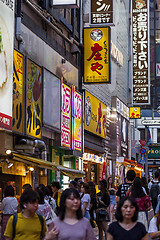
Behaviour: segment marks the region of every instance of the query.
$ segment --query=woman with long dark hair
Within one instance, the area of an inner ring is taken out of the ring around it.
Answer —
[[[116,204],[116,193],[117,191],[115,187],[114,182],[112,177],[108,177],[107,182],[107,189],[110,195],[110,203],[109,207],[110,221],[111,222],[113,221],[113,217],[114,207]]]
[[[142,223],[138,222],[137,223],[138,215],[138,206],[134,198],[128,197],[124,197],[126,198],[122,198],[117,208],[115,216],[117,220],[117,221],[110,224],[109,227],[107,235],[107,240],[148,240],[147,232],[146,231],[145,227]]]
[[[102,240],[103,238],[103,231],[105,234],[105,239],[107,239],[107,231],[108,223],[110,219],[109,220],[109,215],[107,211],[107,207],[109,206],[110,202],[110,197],[106,189],[107,187],[107,183],[105,179],[104,179],[100,181],[98,187],[100,191],[101,192],[97,193],[97,205],[96,216],[96,220],[99,232],[99,240]]]
[[[95,240],[95,237],[92,228],[88,219],[84,218],[83,217],[81,207],[81,203],[80,196],[77,190],[73,189],[74,188],[71,188],[64,190],[61,196],[60,202],[59,217],[53,220],[53,225],[51,225],[48,232],[47,232],[45,240],[66,240],[64,239],[71,240]]]
[[[89,183],[81,183],[81,203],[82,213],[85,218],[90,219],[90,214],[89,212],[91,199],[90,196],[90,188],[88,184]]]

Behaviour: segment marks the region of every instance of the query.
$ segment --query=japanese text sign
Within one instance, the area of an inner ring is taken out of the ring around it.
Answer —
[[[0,128],[4,128],[10,130],[12,130],[12,93],[13,87],[12,89],[13,79],[13,61],[14,39],[14,10],[15,2],[14,0],[10,1],[3,1],[1,0],[0,3]]]
[[[23,68],[23,55],[17,51],[15,49],[14,52],[14,60],[13,79],[13,107],[12,124],[12,128],[13,130],[18,132],[23,133],[23,73],[24,75]]]
[[[62,146],[66,147],[71,148],[71,88],[66,85],[67,84],[62,83],[62,99],[61,101],[62,105],[62,109],[61,126],[61,146]]]
[[[137,119],[141,118],[141,108],[139,107],[131,107],[129,108],[130,110],[130,119]]]
[[[84,83],[110,83],[110,29],[111,28],[107,27],[105,28],[101,28],[97,29],[93,28],[85,28],[84,31]]]
[[[132,88],[133,94],[133,104],[137,104],[141,105],[146,104],[150,104],[150,73],[149,52],[149,32],[148,28],[149,20],[149,1],[147,0],[132,0],[132,44],[133,66],[133,90]]]
[[[114,1],[112,0],[90,0],[90,25],[113,25],[114,18],[113,17],[113,7]]]
[[[95,134],[105,139],[106,139],[106,129],[107,111],[107,106],[91,94],[89,92],[85,91],[85,125],[84,123],[85,130],[86,130]]]
[[[41,119],[42,111],[42,69],[37,65],[31,61],[32,60],[27,59],[27,81],[26,92],[27,90],[26,97],[26,103],[27,107],[26,112],[27,120],[26,118],[27,126],[27,135],[30,135],[37,138],[41,138],[41,133],[42,123]]]
[[[77,92],[73,90],[74,94],[74,149],[77,150],[81,151],[82,149],[82,110],[83,112],[82,105],[82,95]]]

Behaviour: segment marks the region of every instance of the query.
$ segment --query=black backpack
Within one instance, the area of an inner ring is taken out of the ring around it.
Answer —
[[[157,199],[157,198],[160,193],[160,191],[159,182],[152,182],[152,183],[149,196],[152,198],[150,199]]]
[[[12,224],[13,228],[13,232],[12,239],[16,238],[15,237],[16,229],[17,218],[17,214],[14,214],[13,217],[13,223]],[[43,232],[44,220],[42,216],[38,214],[37,214],[39,218],[41,225],[41,239],[43,239],[44,235],[43,237]]]

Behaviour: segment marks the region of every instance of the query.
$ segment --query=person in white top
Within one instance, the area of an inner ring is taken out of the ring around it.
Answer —
[[[149,235],[151,238],[151,239],[155,239],[156,240],[160,239],[160,207],[156,215],[152,218],[150,222],[148,231]]]
[[[2,214],[3,212],[2,225],[1,236],[1,240],[5,240],[4,234],[5,230],[8,220],[10,217],[12,215],[16,213],[17,213],[18,202],[16,198],[14,196],[14,188],[10,185],[8,185],[5,189],[4,193],[4,197],[2,201],[1,208]]]
[[[83,216],[88,219],[90,219],[89,208],[90,210],[90,200],[91,202],[90,193],[90,188],[88,184],[86,183],[81,183],[81,194],[82,192],[81,199],[81,205]]]

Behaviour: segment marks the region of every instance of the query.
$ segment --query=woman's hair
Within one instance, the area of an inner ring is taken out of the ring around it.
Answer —
[[[145,194],[142,187],[141,179],[138,177],[136,177],[133,183],[131,190],[131,196],[135,198],[137,198],[145,196]]]
[[[137,204],[135,199],[131,197],[127,196],[127,197],[122,198],[118,205],[115,215],[115,216],[117,220],[117,221],[122,222],[123,220],[122,211],[121,209],[124,204],[124,202],[128,200],[129,202],[130,200],[131,205],[135,207],[134,217],[133,215],[132,220],[132,222],[136,222],[138,218],[138,213],[139,209],[138,204]]]
[[[33,189],[32,188],[32,186],[31,185],[27,183],[28,184],[24,184],[22,188],[23,188],[23,190]]]
[[[56,187],[58,190],[62,187],[60,187],[60,183],[59,182],[53,181],[51,184],[52,187]]]
[[[107,191],[109,188],[109,180],[112,179],[111,188],[115,188],[114,181],[113,183],[113,178],[112,177],[108,177],[107,182]]]
[[[104,195],[107,191],[107,182],[104,178],[103,180],[100,180],[99,183],[101,186],[101,197],[103,200]]]
[[[88,184],[90,188],[90,197],[96,197],[96,191],[94,182],[90,181],[89,183],[88,181]]]
[[[14,197],[14,189],[11,185],[7,185],[9,186],[6,186],[4,193],[4,197],[10,197],[8,196],[13,197]]]
[[[85,194],[90,194],[90,187],[88,183],[83,183],[85,182],[81,183],[81,184],[84,188],[85,190]]]
[[[31,189],[27,189],[26,191],[25,189],[20,198],[20,205],[21,209],[25,209],[24,208],[23,204],[26,203],[26,204],[29,203],[35,203],[37,199],[38,201],[39,199],[39,197],[37,192]]]
[[[77,182],[75,181],[71,181],[70,184],[72,184],[76,189],[77,187]]]
[[[38,193],[39,198],[38,202],[40,203],[38,204],[44,204],[44,195],[45,195],[43,191],[38,187],[37,187],[35,191]]]
[[[60,220],[64,220],[66,207],[66,199],[70,198],[73,194],[74,198],[81,200],[80,199],[80,195],[77,190],[76,190],[73,188],[67,188],[67,189],[63,191],[61,196],[60,201],[59,216]],[[81,207],[81,203],[77,211],[76,212],[77,219],[79,219],[83,218]]]
[[[142,186],[144,186],[148,185],[147,182],[146,177],[142,177],[141,180]]]

